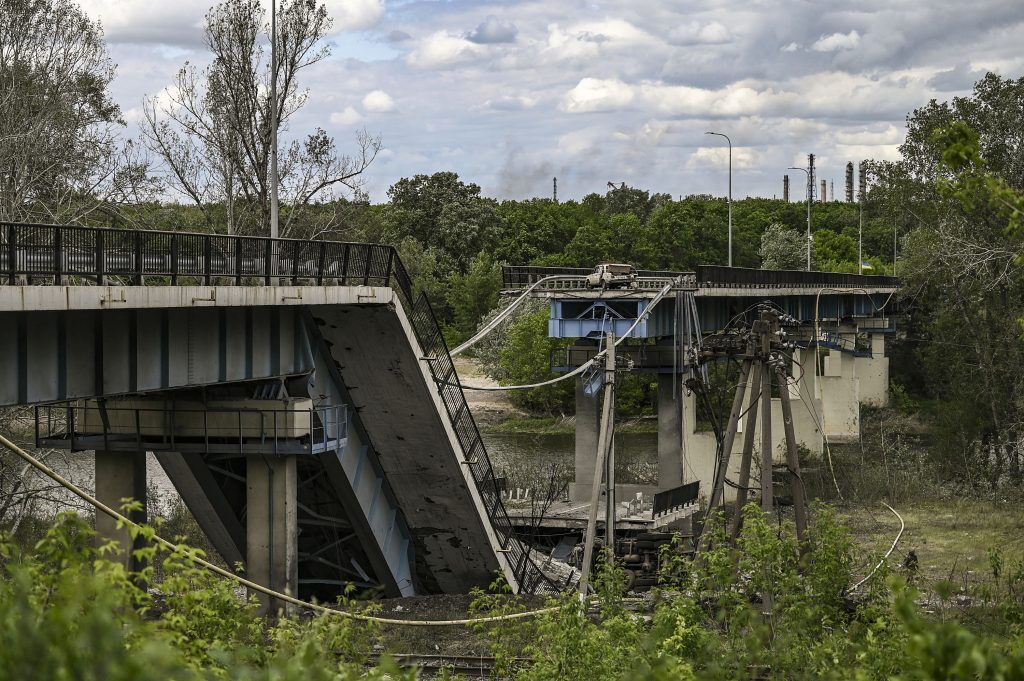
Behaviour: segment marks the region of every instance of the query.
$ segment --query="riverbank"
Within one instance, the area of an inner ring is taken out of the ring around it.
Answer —
[[[547,435],[551,434],[564,435],[573,435],[575,431],[575,417],[548,417],[527,416],[523,417],[511,417],[490,424],[484,431],[489,434]],[[616,433],[657,433],[657,420],[654,416],[623,420],[616,424]]]
[[[485,434],[534,435],[570,435],[575,433],[575,416],[536,416],[521,409],[512,402],[507,392],[464,389],[464,394],[479,429]],[[464,385],[497,387],[498,383],[486,374],[475,359],[458,356],[454,362],[461,381]],[[657,419],[653,416],[626,419],[616,424],[617,433],[657,433]]]

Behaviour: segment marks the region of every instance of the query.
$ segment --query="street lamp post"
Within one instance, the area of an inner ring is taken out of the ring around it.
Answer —
[[[807,208],[807,232],[806,236],[807,240],[806,252],[807,256],[807,271],[811,271],[811,197],[810,174],[808,169],[797,167],[790,167],[787,169],[803,171],[807,176],[806,190]]]
[[[732,267],[733,263],[732,252],[733,251],[732,244],[732,149],[731,140],[726,134],[709,131],[704,134],[724,137],[728,141],[729,155],[728,200],[728,266]]]
[[[270,179],[270,237],[276,239],[279,235],[278,166],[277,141],[278,116],[277,87],[276,0],[271,1],[271,72],[269,93],[270,105]]]

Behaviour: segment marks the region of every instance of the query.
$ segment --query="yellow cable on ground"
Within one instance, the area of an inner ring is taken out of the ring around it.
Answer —
[[[852,593],[858,589],[872,577],[881,567],[885,561],[894,551],[905,529],[905,523],[903,518],[895,509],[885,502],[880,502],[887,508],[898,518],[901,524],[900,529],[890,547],[870,573],[848,590],[847,593]]]
[[[324,614],[383,624],[413,626],[442,626],[465,625],[503,621],[526,618],[557,610],[553,607],[505,615],[463,619],[434,621],[428,620],[410,620],[387,618],[333,609],[321,605],[300,600],[289,595],[265,587],[235,574],[197,556],[191,556],[192,560],[209,571],[232,580],[252,590],[296,606]],[[24,460],[33,467],[105,514],[129,526],[137,528],[141,526],[115,510],[109,507],[63,477],[4,436],[0,434],[0,444]],[[154,536],[154,540],[170,550],[177,550],[177,545],[159,536]]]

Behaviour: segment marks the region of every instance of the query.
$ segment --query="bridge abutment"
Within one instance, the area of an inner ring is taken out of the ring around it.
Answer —
[[[106,506],[123,513],[122,507],[127,499],[141,503],[143,508],[125,513],[132,521],[143,524],[147,521],[146,498],[146,452],[114,452],[101,450],[95,452],[95,490],[97,499]],[[117,520],[97,510],[96,517],[97,544],[100,548],[112,540],[118,542],[118,551],[110,559],[123,565],[127,571],[137,571],[143,564],[134,557],[134,550],[143,546],[142,540],[133,540],[129,527],[117,527]]]
[[[276,591],[296,596],[298,591],[298,552],[297,463],[294,456],[248,456],[246,471],[247,498],[246,527],[247,577],[252,581]],[[257,592],[261,615],[274,615],[287,604]]]

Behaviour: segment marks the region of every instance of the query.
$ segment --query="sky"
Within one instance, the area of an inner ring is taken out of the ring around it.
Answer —
[[[804,174],[786,167],[807,165],[807,153],[815,153],[819,178],[833,181],[837,198],[842,194],[846,161],[897,159],[908,113],[932,99],[947,100],[970,92],[973,82],[989,70],[1014,79],[1024,75],[1024,3],[1019,0],[870,0],[863,2],[769,0],[681,2],[642,0],[587,2],[580,0],[433,1],[417,0],[325,0],[333,21],[330,57],[304,71],[301,84],[310,91],[307,105],[292,119],[288,135],[302,135],[320,126],[335,138],[340,151],[353,150],[359,128],[382,136],[384,149],[364,177],[371,202],[387,201],[386,189],[401,177],[451,170],[495,198],[551,197],[553,177],[557,177],[559,200],[606,192],[608,181],[678,196],[727,193],[729,153],[724,139],[703,134],[712,129],[732,139],[733,198],[782,196],[783,174],[791,174],[794,201],[803,199]],[[126,134],[136,134],[144,97],[159,95],[185,61],[202,66],[210,60],[203,46],[203,20],[212,0],[81,0],[84,11],[101,21],[118,74],[111,88],[129,126]]]

